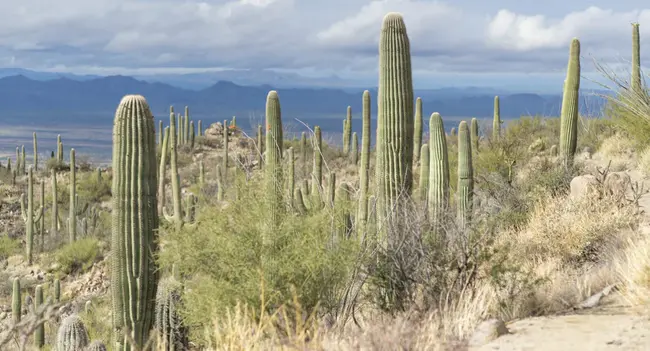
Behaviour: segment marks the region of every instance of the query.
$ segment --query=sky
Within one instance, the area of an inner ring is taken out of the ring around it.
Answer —
[[[650,55],[644,55],[644,49],[650,42],[650,2],[638,0],[446,0],[203,0],[24,0],[20,1],[0,1],[0,67],[17,67],[37,70],[89,74],[183,73],[227,69],[271,69],[313,76],[334,75],[372,85],[377,83],[378,41],[383,16],[390,11],[401,12],[404,17],[411,45],[415,87],[448,85],[465,86],[555,86],[561,88],[571,38],[578,37],[581,41],[582,71],[585,76],[596,78],[594,60],[616,69],[628,67],[631,54],[631,22],[640,22],[642,66],[650,66]]]

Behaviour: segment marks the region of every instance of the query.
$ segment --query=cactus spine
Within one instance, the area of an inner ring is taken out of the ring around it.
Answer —
[[[362,98],[362,130],[361,153],[361,159],[359,167],[360,183],[360,192],[357,213],[357,225],[360,234],[365,231],[368,216],[369,177],[370,159],[371,129],[370,123],[371,113],[371,99],[369,90],[364,90]]]
[[[39,348],[43,347],[45,343],[45,333],[44,324],[42,323],[36,327],[34,334],[34,341],[35,345]],[[41,285],[37,285],[35,289],[35,305],[34,307],[36,311],[39,307],[43,305],[43,290]]]
[[[458,178],[457,205],[459,225],[460,229],[466,229],[471,218],[473,203],[473,171],[471,145],[469,129],[466,121],[461,121],[458,130]]]
[[[429,218],[430,222],[436,226],[441,224],[448,207],[449,199],[449,169],[447,143],[443,121],[439,113],[436,112],[431,115],[429,123],[430,138],[429,143],[429,185],[427,205]]]
[[[474,153],[478,153],[479,149],[479,129],[478,122],[476,118],[472,118],[471,123],[471,142]]]
[[[161,144],[161,152],[159,168],[158,185],[158,210],[159,216],[163,216],[163,210],[165,203],[165,175],[167,159],[167,155],[169,148],[169,144],[170,130],[168,126],[164,128],[162,143]]]
[[[639,95],[643,93],[640,67],[640,48],[639,23],[632,23],[632,67],[631,88],[635,93]]]
[[[501,120],[501,108],[499,104],[499,97],[495,95],[494,100],[494,114],[492,118],[492,139],[497,140],[501,137],[501,123],[503,123]]]
[[[77,217],[76,207],[77,203],[76,190],[76,177],[75,154],[75,150],[73,147],[70,151],[70,157],[69,190],[70,196],[68,225],[69,239],[70,244],[76,240],[77,232],[77,227],[76,223]]]
[[[352,117],[351,106],[347,106],[347,113],[346,118],[344,121],[343,145],[343,152],[347,155],[350,151],[350,144],[352,128]]]
[[[430,161],[429,156],[429,147],[426,143],[421,145],[421,153],[420,151],[421,161],[419,171],[419,181],[418,194],[419,200],[426,204],[427,194],[428,194],[429,172],[429,165]]]
[[[267,127],[266,136],[266,152],[265,163],[267,190],[269,213],[274,228],[279,222],[282,211],[283,199],[283,179],[281,159],[283,152],[283,135],[280,103],[278,95],[276,91],[270,91],[267,96],[266,107],[266,123]]]
[[[12,320],[13,324],[18,324],[21,320],[22,307],[22,303],[21,288],[20,279],[16,277],[13,279],[12,294]]]
[[[148,339],[153,322],[158,271],[154,260],[158,250],[158,232],[159,218],[157,212],[157,182],[154,121],[149,106],[144,97],[137,95],[127,95],[121,100],[115,115],[113,138],[113,178],[112,193],[113,199],[111,272],[113,327],[116,340],[116,350],[129,351],[131,348],[124,333],[128,330],[137,348],[141,348]]]
[[[57,338],[56,351],[76,351],[83,350],[88,344],[89,340],[86,328],[78,315],[74,314],[64,319],[58,330]]]
[[[381,31],[379,47],[379,72],[377,146],[376,176],[377,180],[377,209],[381,235],[385,240],[384,223],[390,213],[398,208],[398,204],[404,194],[410,194],[412,184],[413,134],[413,90],[409,39],[402,15],[398,13],[389,13],[384,18]]]
[[[420,155],[422,143],[423,129],[422,103],[422,100],[419,96],[416,100],[415,110],[414,125],[414,144],[413,148],[414,154],[413,159],[413,163],[416,163],[420,161]]]
[[[578,39],[574,38],[571,43],[566,79],[564,85],[564,91],[561,112],[560,153],[564,166],[569,167],[573,164],[573,160],[577,145],[577,131],[579,100],[580,72],[580,43]]]

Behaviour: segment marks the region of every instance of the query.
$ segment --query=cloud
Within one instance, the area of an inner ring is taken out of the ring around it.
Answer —
[[[65,67],[71,71],[75,67],[122,67],[126,69],[181,68],[195,69],[220,67],[294,69],[312,67],[314,71],[366,73],[377,70],[378,37],[383,16],[389,11],[398,11],[404,15],[411,44],[414,68],[421,71],[477,73],[490,72],[560,72],[565,68],[569,42],[574,36],[581,39],[583,56],[593,55],[608,60],[618,56],[628,57],[630,50],[630,21],[641,21],[642,48],[650,34],[650,10],[615,9],[595,6],[557,16],[540,13],[519,13],[494,1],[488,5],[482,0],[451,1],[409,0],[124,0],[59,0],[54,10],[51,0],[25,0],[21,2],[1,1],[0,8],[4,20],[0,22],[0,63],[35,68]]]

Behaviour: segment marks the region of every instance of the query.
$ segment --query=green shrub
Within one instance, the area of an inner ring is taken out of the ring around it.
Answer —
[[[357,243],[353,240],[341,242],[335,249],[328,247],[332,233],[332,216],[326,211],[300,217],[290,214],[281,222],[279,231],[272,233],[271,240],[262,240],[267,227],[265,222],[262,187],[256,179],[241,188],[239,198],[225,207],[207,204],[197,212],[199,224],[197,228],[178,231],[168,228],[163,229],[163,248],[160,259],[162,268],[169,270],[174,262],[180,273],[188,277],[185,304],[182,313],[188,326],[210,325],[214,316],[211,312],[222,313],[227,309],[235,307],[238,301],[251,306],[261,306],[263,300],[269,312],[293,298],[293,287],[301,305],[308,314],[317,309],[327,313],[338,306],[338,294],[347,280],[356,252]],[[192,328],[197,338],[203,337],[201,328]]]
[[[101,259],[101,255],[98,240],[94,238],[84,238],[66,245],[54,252],[53,257],[54,261],[60,264],[59,271],[67,274],[84,272],[90,268],[93,264]]]
[[[6,259],[10,256],[20,253],[21,244],[19,240],[10,238],[5,232],[0,238],[0,260]]]
[[[91,172],[85,172],[77,177],[77,193],[79,196],[81,202],[86,202],[91,203],[104,201],[111,197],[111,180],[108,174],[102,174],[101,180],[98,179],[96,171]]]

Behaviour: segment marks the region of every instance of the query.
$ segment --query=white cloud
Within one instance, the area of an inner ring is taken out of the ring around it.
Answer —
[[[439,72],[560,71],[565,67],[569,43],[572,37],[579,37],[582,43],[582,54],[608,58],[630,55],[630,21],[641,21],[642,49],[650,39],[650,10],[610,9],[614,5],[602,0],[608,7],[588,7],[575,12],[550,15],[546,13],[522,13],[496,0],[488,5],[484,0],[444,1],[416,0],[189,0],[60,0],[55,5],[49,0],[23,0],[22,2],[0,1],[0,13],[4,14],[0,26],[0,61],[28,67],[120,67],[131,69],[162,67],[305,68],[334,72],[374,71],[377,66],[377,44],[383,16],[390,11],[400,11],[404,16],[411,43],[414,69]]]

